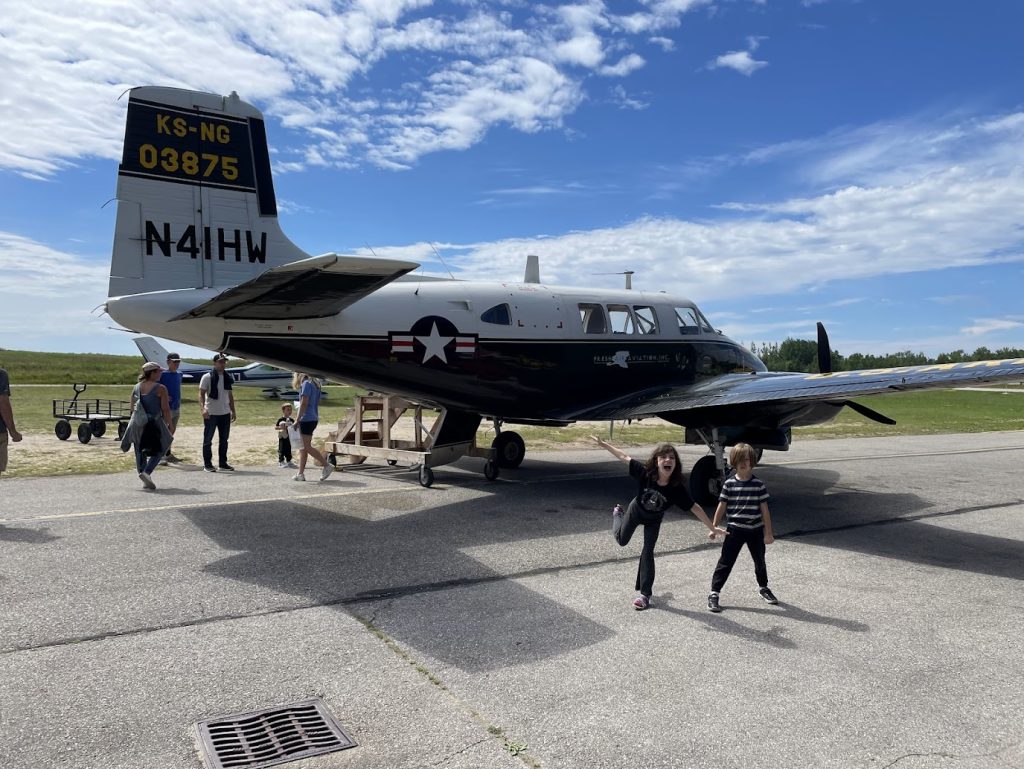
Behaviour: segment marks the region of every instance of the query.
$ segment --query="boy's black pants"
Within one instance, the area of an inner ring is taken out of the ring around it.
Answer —
[[[613,535],[619,546],[625,546],[630,540],[637,527],[642,525],[644,529],[644,543],[640,558],[635,588],[642,594],[651,597],[655,575],[654,549],[658,538],[664,513],[641,513],[634,499],[622,516],[613,516]]]
[[[753,529],[745,529],[729,526],[727,535],[724,540],[720,557],[714,572],[711,587],[711,592],[718,592],[723,589],[739,554],[745,544],[748,548],[754,563],[756,579],[759,587],[768,587],[768,579],[765,558],[766,546],[764,542],[764,526]]]
[[[288,462],[292,461],[291,444],[289,439],[279,437],[279,443],[278,447],[279,453],[279,462]]]

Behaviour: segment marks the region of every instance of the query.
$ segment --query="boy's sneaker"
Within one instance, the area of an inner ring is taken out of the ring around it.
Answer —
[[[287,466],[286,462],[282,460],[281,459],[278,463],[279,468],[283,468]]]
[[[777,598],[768,587],[763,587],[758,590],[760,595],[767,603],[775,605],[779,603]]]
[[[298,473],[293,476],[292,480],[294,481],[303,482],[306,480],[304,474],[302,473]]]
[[[633,605],[636,610],[640,611],[649,608],[650,604],[650,597],[648,596],[640,595],[633,601]]]
[[[224,471],[233,471],[236,469],[229,464],[219,464],[217,469]]]
[[[286,462],[285,461],[284,466],[288,468],[297,468],[297,466],[295,462],[290,460]]]
[[[723,610],[722,609],[719,603],[719,595],[716,593],[712,593],[708,595],[707,604],[708,608],[711,612],[718,613]]]
[[[156,486],[151,477],[148,473],[142,472],[138,476],[142,482],[145,488],[149,490],[155,490]]]
[[[327,480],[334,470],[334,467],[329,462],[324,465],[321,473],[320,482]]]
[[[213,473],[217,472],[217,470],[214,466],[210,465],[204,465],[204,470],[207,472]]]

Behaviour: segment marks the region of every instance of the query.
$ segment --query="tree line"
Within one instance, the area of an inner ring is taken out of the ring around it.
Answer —
[[[983,345],[970,353],[960,350],[940,354],[933,358],[920,353],[905,351],[882,355],[855,353],[845,357],[835,349],[831,351],[832,371],[838,371],[967,362],[979,360],[1017,358],[1024,357],[1024,349],[1003,347],[993,351]],[[750,343],[750,350],[765,363],[769,370],[814,373],[818,372],[817,345],[815,341],[788,338],[780,343]]]

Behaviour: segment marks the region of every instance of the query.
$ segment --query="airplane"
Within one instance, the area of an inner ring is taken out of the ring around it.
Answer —
[[[538,262],[530,258],[523,282],[474,282],[409,274],[420,266],[416,262],[329,253],[311,257],[286,236],[279,225],[265,126],[261,112],[233,92],[228,96],[161,87],[141,87],[130,90],[123,154],[118,171],[116,220],[106,312],[125,328],[348,382],[443,409],[434,447],[472,442],[483,419],[493,421],[496,436],[483,471],[488,478],[522,463],[526,445],[518,433],[500,428],[509,424],[560,426],[583,420],[619,420],[658,417],[683,428],[684,442],[710,448],[690,472],[690,493],[702,505],[713,501],[728,470],[724,449],[743,441],[760,450],[788,450],[793,427],[827,422],[846,406],[881,423],[893,421],[849,398],[875,394],[1021,378],[1024,358],[831,373],[828,338],[820,324],[818,374],[770,372],[749,350],[714,328],[692,300],[660,291],[553,286],[541,282]]]
[[[230,376],[235,385],[261,387],[265,396],[272,399],[287,398],[295,392],[292,386],[293,372],[258,362],[254,362],[245,366],[226,368],[225,372]],[[146,361],[155,361],[165,368],[168,351],[150,335],[132,338]],[[198,384],[202,376],[212,370],[212,366],[183,362],[179,364],[178,372],[182,374],[182,382]]]

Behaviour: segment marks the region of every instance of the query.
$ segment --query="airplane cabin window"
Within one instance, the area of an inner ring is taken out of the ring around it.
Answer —
[[[658,334],[658,329],[657,318],[654,307],[648,306],[633,306],[633,310],[637,327],[637,332],[641,334]]]
[[[684,335],[695,335],[700,333],[701,322],[695,307],[676,307],[675,311],[680,333]]]
[[[612,333],[619,334],[632,334],[636,333],[633,317],[628,306],[624,305],[608,305],[608,311]]]
[[[603,305],[587,303],[579,303],[578,307],[580,315],[581,323],[583,329],[586,334],[603,334],[607,333],[607,325]]]
[[[511,318],[509,305],[503,303],[490,308],[481,315],[481,321],[492,324],[499,325],[511,325]]]

